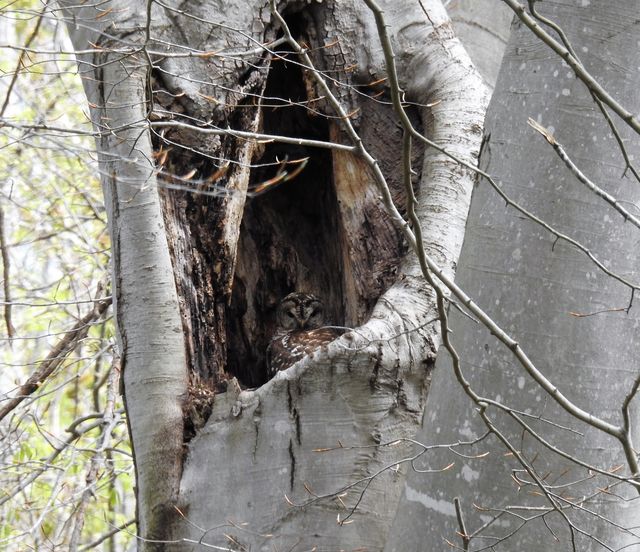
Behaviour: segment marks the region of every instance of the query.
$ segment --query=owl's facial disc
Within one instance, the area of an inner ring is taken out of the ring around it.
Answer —
[[[316,296],[311,294],[294,292],[286,296],[281,302],[278,310],[277,319],[280,328],[289,331],[315,329],[323,325],[323,314],[322,303]]]

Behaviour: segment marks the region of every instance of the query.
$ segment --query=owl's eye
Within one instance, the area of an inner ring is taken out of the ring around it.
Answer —
[[[286,314],[289,318],[294,319],[295,317],[296,316],[292,313],[288,311],[287,313],[286,311]]]

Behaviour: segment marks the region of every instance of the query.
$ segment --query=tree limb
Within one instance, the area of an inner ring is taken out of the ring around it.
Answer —
[[[16,396],[0,409],[0,420],[17,407],[23,400],[36,391],[63,361],[76,347],[79,342],[86,336],[93,322],[101,317],[111,304],[111,298],[97,299],[92,309],[72,327],[54,347],[42,362],[38,370],[32,374],[18,390]]]

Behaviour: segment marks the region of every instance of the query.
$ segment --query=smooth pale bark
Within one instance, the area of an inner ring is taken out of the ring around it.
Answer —
[[[482,76],[486,85],[493,90],[495,85],[506,45],[509,38],[510,24],[513,19],[513,13],[504,3],[493,0],[453,0],[447,4],[447,11],[451,19],[456,35],[460,40],[469,54],[472,61]]]
[[[105,69],[105,81],[119,83],[108,90],[109,123],[115,128],[127,125],[134,126],[116,131],[114,137],[105,138],[101,146],[101,168],[106,174],[104,178],[105,203],[109,217],[112,243],[113,283],[128,418],[135,455],[138,500],[145,504],[145,508],[139,508],[140,533],[151,538],[161,536],[165,526],[175,514],[171,506],[176,500],[182,461],[183,416],[181,407],[186,388],[186,364],[176,290],[173,278],[148,137],[145,129],[136,125],[143,113],[144,77],[135,78],[136,68],[121,72],[119,64],[110,64]]]
[[[182,465],[183,437],[182,402],[186,393],[187,381],[184,343],[177,297],[159,198],[151,144],[146,123],[146,58],[140,54],[124,56],[106,51],[95,55],[79,55],[79,68],[90,105],[95,130],[102,133],[96,140],[112,245],[112,285],[129,426],[135,455],[139,534],[152,538],[162,537],[174,516]],[[108,18],[96,20],[90,9],[73,7],[67,13],[70,36],[76,50],[87,50],[100,43],[107,49],[101,33],[110,26]],[[119,23],[133,29],[143,21],[133,17]]]
[[[627,314],[631,290],[602,273],[584,254],[559,240],[505,204],[484,181],[474,193],[456,281],[517,341],[544,374],[575,404],[609,422],[622,424],[621,406],[637,375],[636,334],[640,319],[636,305]],[[638,268],[638,229],[623,220],[617,212],[585,188],[564,166],[544,139],[525,123],[530,116],[549,128],[590,179],[629,206],[640,201],[639,183],[623,176],[624,162],[608,127],[585,88],[567,66],[520,25],[510,41],[487,117],[487,141],[480,162],[509,196],[558,229],[578,239],[611,269],[637,282]],[[532,479],[493,435],[476,446],[456,449],[466,458],[448,451],[429,453],[417,467],[439,470],[455,462],[446,472],[409,474],[401,505],[386,551],[424,550],[424,542],[438,550],[448,546],[446,541],[463,546],[453,498],[459,497],[468,535],[488,524],[469,544],[472,551],[495,544],[495,550],[571,550],[573,545],[567,521],[557,512],[541,516],[550,503],[535,486],[515,483]],[[461,358],[463,372],[476,393],[528,414],[525,422],[552,445],[600,469],[630,473],[621,446],[615,439],[575,420],[534,383],[510,353],[479,324],[451,308],[452,341]],[[637,527],[640,503],[630,485],[617,485],[615,495],[599,493],[611,481],[548,451],[496,408],[489,407],[488,417],[546,482],[576,529],[573,535],[576,550],[605,550],[598,540],[615,549],[638,542],[637,529],[627,532],[624,527]],[[623,24],[636,10],[635,2],[577,4],[566,1],[538,7],[564,28],[587,69],[633,112],[640,108],[636,47],[640,32]],[[475,405],[454,378],[450,356],[442,349],[438,357],[419,440],[426,444],[456,443],[480,437],[486,430]],[[628,152],[637,159],[640,141],[619,123]],[[593,495],[582,508],[570,507],[571,501]],[[631,408],[637,444],[637,408]],[[610,37],[603,55],[603,37]],[[636,500],[623,502],[619,495]]]
[[[416,15],[420,24],[407,20],[406,13],[399,10],[392,14],[388,12],[387,22],[393,28],[397,28],[394,44],[397,55],[402,87],[406,90],[408,99],[421,105],[421,115],[427,138],[445,148],[447,153],[475,166],[478,152],[477,141],[481,132],[488,99],[488,91],[461,43],[454,34],[452,25],[440,1],[422,2],[427,15],[421,15],[421,9]],[[453,277],[463,240],[471,192],[469,184],[475,182],[475,173],[434,148],[427,148],[421,168],[425,184],[420,191],[420,207],[418,216],[425,238],[424,249],[439,265],[447,276]],[[414,263],[416,256],[410,257]]]
[[[137,495],[144,508],[138,508],[139,532],[151,538],[161,537],[167,524],[176,516],[172,506],[178,498],[178,485],[182,467],[183,425],[182,403],[187,387],[186,363],[180,316],[152,159],[150,143],[146,129],[136,125],[143,115],[145,77],[133,65],[140,63],[137,59],[124,72],[119,63],[107,65],[104,70],[105,82],[118,84],[107,88],[105,95],[108,99],[106,113],[112,128],[131,126],[114,132],[115,136],[105,138],[101,146],[101,168],[106,174],[103,185],[112,243],[113,283],[128,419],[135,456]]]

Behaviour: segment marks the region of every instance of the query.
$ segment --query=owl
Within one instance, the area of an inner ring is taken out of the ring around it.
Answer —
[[[280,370],[285,370],[296,362],[323,345],[330,342],[340,335],[336,329],[324,327],[323,303],[314,295],[304,293],[294,292],[283,298],[277,309],[277,329],[267,349],[267,374],[270,379]]]

